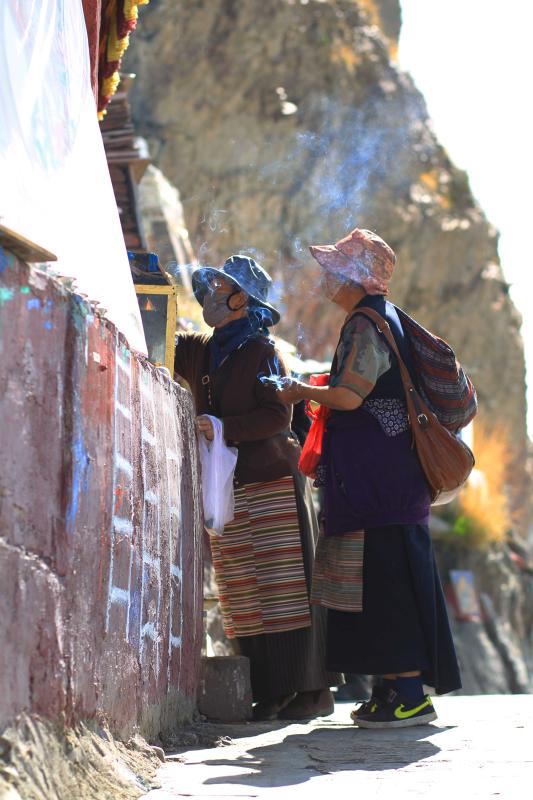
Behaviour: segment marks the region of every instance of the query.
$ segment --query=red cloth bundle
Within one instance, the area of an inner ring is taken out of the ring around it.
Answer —
[[[322,443],[323,435],[330,412],[330,409],[322,405],[306,401],[306,412],[312,423],[306,438],[299,461],[299,468],[302,473],[309,477],[316,478],[316,469],[319,463],[322,452]],[[309,383],[313,386],[324,386],[329,384],[329,373],[311,375]]]

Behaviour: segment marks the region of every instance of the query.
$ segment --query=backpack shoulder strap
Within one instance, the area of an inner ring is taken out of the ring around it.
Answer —
[[[356,313],[362,313],[372,320],[376,325],[378,332],[384,336],[391,349],[396,355],[403,385],[405,392],[409,418],[412,426],[415,420],[418,422],[421,428],[426,428],[429,423],[428,415],[430,411],[425,405],[412,380],[409,372],[403,360],[398,347],[391,331],[388,321],[373,309],[364,307],[356,310]]]
[[[416,390],[411,379],[409,372],[400,353],[399,349],[392,333],[388,321],[384,318],[375,310],[367,307],[363,307],[355,310],[350,319],[356,314],[362,314],[374,322],[377,328],[378,332],[384,336],[389,346],[396,356],[405,392],[412,394],[416,393]]]
[[[356,309],[347,321],[351,320],[355,314],[362,314],[374,322],[377,328],[378,332],[384,336],[393,352],[394,352],[398,360],[401,369],[403,367],[407,371],[399,350],[389,325],[388,321],[373,309],[365,307]]]

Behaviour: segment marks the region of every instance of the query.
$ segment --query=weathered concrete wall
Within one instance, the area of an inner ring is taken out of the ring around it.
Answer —
[[[202,525],[192,401],[190,396],[142,358],[131,352],[117,330],[82,300],[45,275],[27,268],[0,248],[0,730],[23,710],[70,721],[104,715],[115,732],[126,735],[136,726],[149,738],[171,729],[190,716],[195,706],[202,629],[201,550]]]

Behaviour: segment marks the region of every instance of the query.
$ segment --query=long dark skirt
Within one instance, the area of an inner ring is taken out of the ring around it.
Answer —
[[[286,632],[239,637],[235,641],[239,652],[250,659],[252,692],[254,701],[265,701],[296,692],[311,691],[345,683],[341,673],[326,670],[326,628],[327,624],[326,609],[312,605],[311,610],[312,626]],[[304,564],[308,593],[310,589],[314,552],[318,530],[310,489],[304,476],[298,473],[294,478]]]
[[[326,671],[326,609],[316,606],[311,609],[312,627],[287,632],[241,637],[237,638],[239,652],[250,659],[250,666],[253,701],[265,701],[296,692],[312,691],[344,683],[342,675]]]
[[[422,525],[407,526],[389,526],[365,530],[363,569],[363,611],[355,614],[328,609],[327,664],[329,669],[352,673],[379,675],[421,670],[424,683],[434,688],[439,695],[461,688],[459,671],[440,580],[427,527]]]

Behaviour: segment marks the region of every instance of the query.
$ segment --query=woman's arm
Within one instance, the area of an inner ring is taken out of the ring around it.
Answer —
[[[281,358],[274,348],[271,346],[262,348],[258,360],[243,361],[243,368],[240,377],[242,381],[253,380],[253,395],[254,407],[247,412],[234,415],[223,415],[224,436],[226,441],[241,442],[251,442],[269,438],[281,432],[289,429],[292,415],[292,407],[277,394],[270,386],[261,380],[261,376],[274,374],[284,379],[287,373]],[[243,352],[243,357],[246,353],[246,347]]]
[[[258,380],[255,394],[258,406],[246,413],[232,416],[223,416],[223,422],[224,436],[227,441],[241,442],[262,440],[275,435],[289,428],[292,414],[292,410],[288,402],[279,397],[278,393],[262,386]]]
[[[295,403],[302,399],[312,400],[334,410],[351,411],[360,407],[377,382],[378,378],[390,368],[390,354],[387,344],[381,340],[373,324],[365,317],[357,314],[343,329],[337,353],[338,369],[331,377],[329,386],[310,386],[298,381],[289,382],[277,392],[280,398],[286,402]]]
[[[246,442],[257,441],[269,438],[289,428],[291,419],[291,410],[289,405],[278,399],[276,393],[271,390],[269,399],[262,401],[258,407],[246,413],[232,416],[226,416],[222,417],[224,439],[228,442]],[[197,428],[210,442],[214,435],[212,423],[208,416],[201,415],[197,417]]]
[[[356,410],[363,402],[363,398],[358,395],[353,391],[343,387],[321,386],[311,386],[299,381],[294,380],[287,383],[283,388],[279,389],[276,393],[281,400],[287,403],[295,404],[303,399],[314,401],[334,410]]]
[[[285,377],[285,385],[282,389],[266,388],[261,391],[263,396],[258,407],[247,413],[234,416],[227,416],[222,419],[225,441],[241,442],[262,440],[281,432],[289,427],[291,418],[290,405],[305,399],[313,400],[335,410],[356,410],[364,400],[352,391],[342,387],[315,387]],[[198,417],[198,428],[209,440],[213,438],[211,422],[207,417]]]

